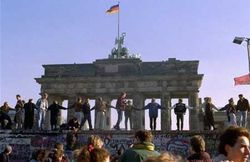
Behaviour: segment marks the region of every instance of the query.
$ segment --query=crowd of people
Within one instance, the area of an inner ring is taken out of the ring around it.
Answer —
[[[106,113],[111,107],[117,110],[117,121],[113,128],[120,131],[120,123],[125,115],[125,130],[128,130],[128,120],[131,131],[134,127],[134,121],[133,117],[136,111],[142,111],[149,110],[150,128],[152,130],[156,130],[158,114],[158,110],[166,111],[174,109],[174,112],[176,116],[177,131],[183,130],[184,115],[185,115],[187,109],[193,110],[195,108],[190,107],[183,103],[183,100],[180,98],[177,103],[170,108],[166,108],[156,102],[154,98],[144,107],[140,108],[132,104],[131,100],[127,99],[127,94],[123,91],[118,98],[115,106],[112,106],[109,102],[105,101],[100,96],[96,100],[95,105],[91,108],[89,103],[89,99],[87,98],[78,97],[75,103],[66,108],[60,105],[56,100],[50,105],[48,103],[48,93],[42,93],[40,99],[38,99],[36,103],[33,103],[32,99],[29,99],[27,103],[21,98],[21,95],[16,95],[17,102],[14,108],[10,107],[7,102],[4,102],[3,106],[0,107],[0,119],[1,129],[12,129],[23,130],[32,129],[45,130],[46,112],[50,110],[50,124],[51,130],[56,130],[70,128],[80,130],[87,121],[88,123],[89,130],[97,129],[98,130],[105,130]],[[240,94],[237,104],[234,103],[233,98],[229,98],[229,103],[219,110],[212,102],[211,97],[205,97],[203,103],[198,107],[203,117],[205,130],[216,130],[213,114],[214,111],[226,111],[229,125],[236,125],[247,128],[247,115],[250,110],[249,101]],[[67,124],[60,125],[60,110],[65,110],[68,109],[74,109],[74,116]],[[92,126],[91,111],[95,109],[95,123],[94,127]],[[15,111],[14,123],[9,115],[9,111]]]
[[[89,136],[86,144],[80,146],[77,142],[77,137],[72,131],[67,134],[66,148],[62,143],[55,143],[54,148],[34,150],[30,158],[29,162],[198,162],[248,162],[250,151],[250,132],[246,128],[234,126],[231,126],[222,132],[219,139],[218,154],[213,157],[206,150],[206,143],[201,135],[195,135],[190,138],[189,147],[189,156],[184,157],[179,154],[174,154],[168,151],[160,152],[155,149],[152,132],[147,130],[140,130],[135,133],[133,143],[129,148],[123,151],[119,150],[118,149],[117,154],[111,155],[109,151],[104,147],[104,143],[98,135],[91,135]],[[0,156],[0,162],[9,162],[11,158],[12,148],[10,145],[6,145]]]

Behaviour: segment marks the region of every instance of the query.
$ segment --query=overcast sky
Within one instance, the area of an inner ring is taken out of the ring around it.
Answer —
[[[131,53],[140,53],[142,61],[157,61],[168,60],[168,58],[175,58],[179,60],[199,60],[199,74],[204,74],[203,80],[200,90],[199,97],[211,96],[215,105],[221,107],[225,105],[231,96],[237,101],[239,93],[243,93],[246,98],[250,99],[250,85],[246,86],[234,86],[233,78],[239,76],[244,75],[248,73],[248,61],[246,44],[241,45],[233,44],[232,41],[235,36],[239,36],[250,37],[250,0],[211,0],[207,1],[203,0],[143,0],[131,1],[120,0],[120,32],[126,32],[125,43]],[[117,35],[117,14],[108,15],[104,12],[118,2],[114,0],[1,0],[1,35],[0,104],[2,105],[4,101],[8,101],[10,105],[15,106],[15,95],[20,93],[25,100],[32,98],[35,100],[39,98],[40,85],[35,82],[34,78],[37,78],[44,74],[43,64],[61,64],[84,63],[91,63],[97,59],[107,58],[111,50],[114,46],[114,40]]]

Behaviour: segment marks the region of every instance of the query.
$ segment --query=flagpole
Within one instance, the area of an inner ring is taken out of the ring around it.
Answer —
[[[250,74],[250,38],[246,38],[247,46],[248,58],[249,72],[249,76]]]
[[[120,26],[120,2],[118,1],[119,10],[118,13],[118,38],[117,36],[118,44],[118,54],[117,58],[120,58],[120,49],[121,51],[120,46],[121,46],[120,43],[121,43],[120,40],[120,33],[119,35],[120,29],[119,30]]]

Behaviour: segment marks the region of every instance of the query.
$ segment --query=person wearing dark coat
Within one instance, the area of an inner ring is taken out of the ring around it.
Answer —
[[[58,123],[60,115],[60,109],[62,109],[66,110],[67,108],[64,107],[59,105],[57,101],[54,101],[53,104],[52,104],[48,107],[48,111],[49,110],[51,111],[50,116],[51,130],[56,130],[57,128]]]
[[[205,106],[205,119],[208,125],[208,128],[210,131],[212,126],[213,130],[217,129],[215,127],[213,112],[214,110],[212,109],[218,110],[218,109],[213,103],[212,105],[211,99],[209,96],[208,101]]]
[[[87,120],[89,125],[89,130],[93,130],[92,126],[91,117],[91,111],[90,107],[89,100],[87,97],[84,101],[83,105],[82,106],[82,111],[84,116],[82,122],[81,120],[80,129],[81,131],[81,128],[85,123]]]
[[[34,124],[34,110],[37,109],[36,106],[32,101],[32,99],[29,99],[28,103],[25,103],[24,106],[25,115],[24,120],[24,129],[32,129]]]
[[[11,129],[12,125],[12,121],[9,115],[8,114],[8,113],[10,110],[15,111],[15,109],[10,107],[7,102],[4,102],[3,106],[0,107],[0,121],[1,129]]]
[[[239,123],[238,125],[245,128],[247,127],[247,118],[249,117],[247,117],[249,110],[250,112],[250,107],[249,102],[245,97],[244,99],[243,94],[239,94],[239,100],[238,100],[236,108],[239,113],[240,118],[239,119]]]
[[[183,130],[184,122],[184,116],[186,112],[187,109],[192,109],[192,107],[190,107],[183,103],[183,101],[180,97],[178,100],[178,104],[177,102],[173,107],[169,108],[171,109],[169,110],[174,109],[174,112],[176,116],[176,121],[177,129],[178,131],[182,130],[181,131]]]

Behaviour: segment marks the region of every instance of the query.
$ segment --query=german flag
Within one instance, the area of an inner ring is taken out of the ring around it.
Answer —
[[[105,12],[108,14],[118,13],[119,11],[119,4],[116,5],[112,6],[111,5],[110,9],[109,9]]]

